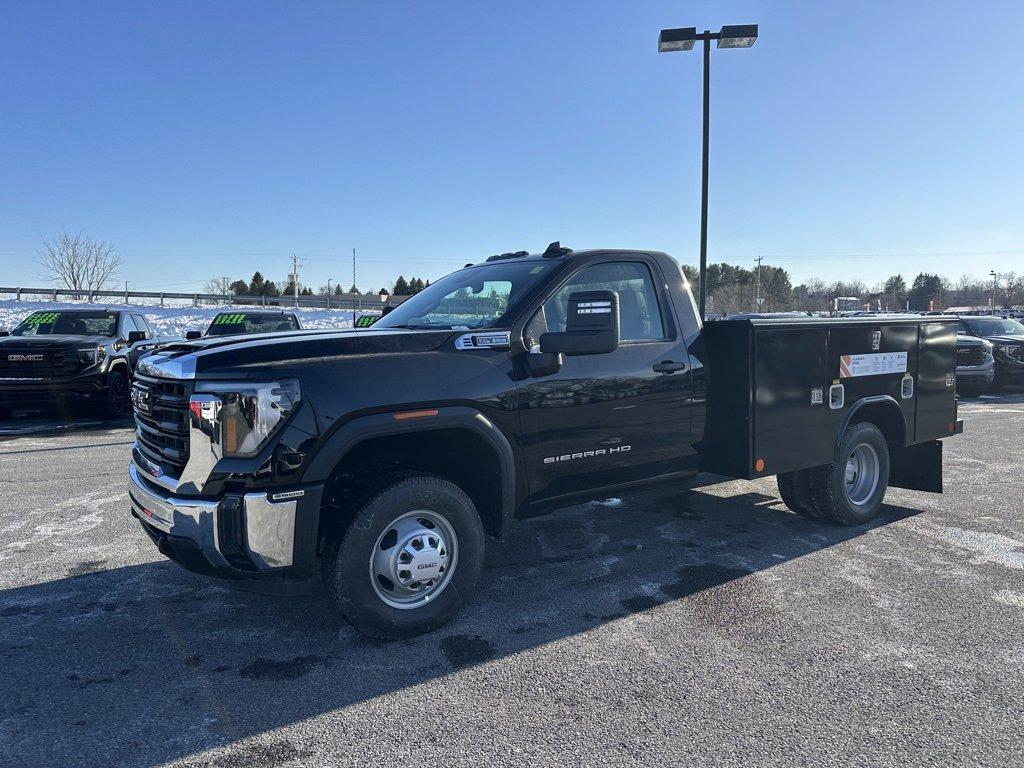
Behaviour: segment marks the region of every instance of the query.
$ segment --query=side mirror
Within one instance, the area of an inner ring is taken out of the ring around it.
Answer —
[[[6,330],[0,330],[0,337],[5,337],[10,336],[10,332]]]
[[[134,330],[129,332],[127,340],[129,344],[133,344],[142,341],[146,341],[146,333],[143,331]]]
[[[620,336],[620,323],[617,292],[609,290],[575,292],[569,295],[567,306],[566,327],[565,332],[548,332],[541,335],[540,348],[542,353],[562,353],[571,356],[611,353],[618,347]]]
[[[192,340],[201,339],[202,335],[201,331],[195,330],[191,330],[186,332],[185,337],[186,340]]]

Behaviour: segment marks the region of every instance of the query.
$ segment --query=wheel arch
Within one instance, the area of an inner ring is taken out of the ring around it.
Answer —
[[[480,411],[467,406],[448,406],[424,411],[421,418],[401,418],[402,414],[391,412],[361,416],[346,422],[329,435],[312,459],[303,476],[303,482],[325,483],[325,503],[330,503],[330,488],[360,484],[366,489],[378,487],[382,478],[421,472],[447,478],[463,489],[476,505],[486,532],[500,539],[509,530],[516,506],[517,488],[514,453],[511,443],[502,431]],[[356,488],[349,500],[361,500],[363,495]]]
[[[845,415],[836,434],[835,451],[839,451],[845,431],[852,425],[865,422],[872,423],[881,431],[887,442],[902,448],[909,444],[911,431],[899,403],[891,395],[879,395],[862,398],[854,403]]]

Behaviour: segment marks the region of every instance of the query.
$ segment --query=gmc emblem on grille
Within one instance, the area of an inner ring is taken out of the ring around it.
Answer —
[[[148,413],[151,409],[151,396],[149,391],[133,387],[131,394],[131,401],[136,410],[142,413]]]
[[[40,362],[44,360],[44,354],[8,354],[6,359],[10,362]]]

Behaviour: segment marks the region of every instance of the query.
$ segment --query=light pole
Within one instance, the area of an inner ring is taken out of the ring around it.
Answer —
[[[989,272],[993,282],[992,293],[990,301],[990,309],[993,315],[994,314],[996,294],[998,282],[998,274],[993,270]]]
[[[695,27],[664,29],[659,33],[658,52],[689,51],[698,39],[703,41],[703,122],[702,145],[702,175],[699,312],[702,322],[705,316],[706,302],[707,237],[708,192],[710,48],[710,41],[717,40],[717,48],[750,48],[758,37],[758,26],[754,24],[724,26],[717,33],[706,30],[699,34]]]

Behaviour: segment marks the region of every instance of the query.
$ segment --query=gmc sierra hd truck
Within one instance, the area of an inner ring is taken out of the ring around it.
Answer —
[[[230,579],[294,581],[321,575],[340,612],[359,629],[378,638],[408,637],[440,626],[471,596],[479,578],[486,536],[502,537],[518,516],[659,481],[691,485],[699,470],[747,479],[776,475],[783,500],[796,513],[856,526],[876,516],[888,485],[941,492],[941,438],[960,432],[955,399],[955,319],[939,317],[785,318],[700,323],[687,281],[676,262],[661,252],[611,250],[573,252],[554,243],[543,254],[505,253],[454,272],[412,297],[368,328],[205,339],[166,347],[141,358],[131,392],[137,426],[130,471],[131,512],[161,552],[191,571]]]

